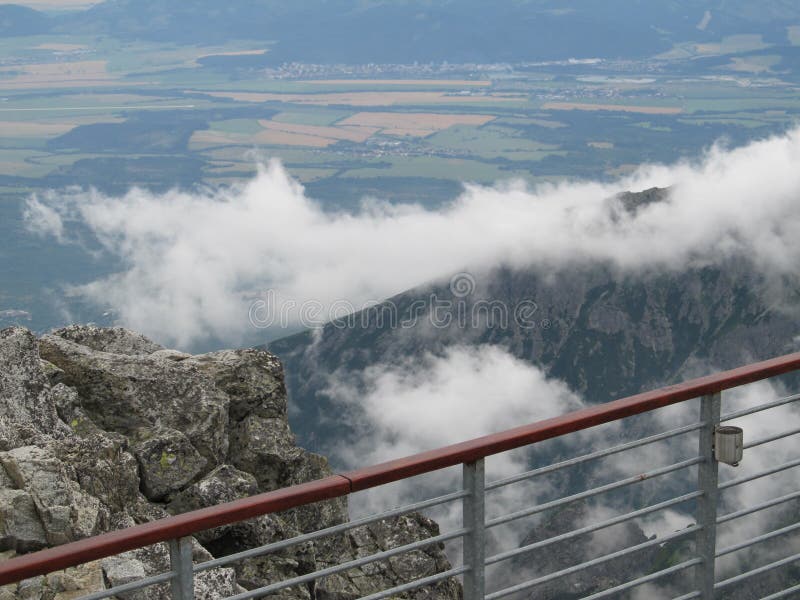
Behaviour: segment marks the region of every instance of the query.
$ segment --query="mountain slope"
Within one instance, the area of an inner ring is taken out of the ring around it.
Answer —
[[[354,433],[326,392],[333,378],[350,380],[352,374],[372,365],[387,365],[427,353],[441,354],[447,346],[494,344],[543,369],[549,377],[561,380],[591,403],[603,402],[709,371],[731,367],[792,351],[800,324],[780,296],[787,292],[745,261],[730,260],[720,265],[697,265],[680,272],[655,271],[621,274],[602,264],[564,266],[556,271],[495,269],[492,273],[474,274],[475,289],[467,294],[445,281],[411,290],[343,322],[330,323],[317,333],[305,332],[271,343],[269,348],[284,361],[293,406],[292,425],[305,445],[327,451],[329,441]],[[652,190],[639,194],[621,196],[628,211],[664,196],[664,191]],[[436,305],[450,305],[450,322],[436,316]]]
[[[237,0],[223,4],[207,0],[187,4],[159,2],[155,0],[110,0],[63,21],[62,29],[84,33],[105,33],[119,37],[191,43],[216,43],[232,37],[276,42],[265,57],[236,57],[218,58],[222,65],[254,66],[292,61],[324,63],[409,62],[417,61],[486,62],[553,60],[575,57],[635,58],[655,55],[672,47],[674,43],[690,41],[717,41],[724,36],[744,33],[759,34],[774,43],[786,43],[786,27],[800,19],[800,11],[794,3],[777,0],[759,3],[757,11],[752,3],[740,2],[685,0],[653,3],[636,0],[611,0],[601,3],[577,0],[568,3],[546,0],[483,2],[477,0],[379,1],[333,0],[289,4],[272,0]]]

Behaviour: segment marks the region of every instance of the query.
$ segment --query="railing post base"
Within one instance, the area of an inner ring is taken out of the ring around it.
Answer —
[[[484,502],[485,482],[484,459],[475,462],[463,464],[463,488],[469,495],[465,496],[463,502],[463,526],[470,531],[464,536],[463,555],[463,563],[470,568],[464,575],[464,600],[483,600],[485,593],[485,517]]]

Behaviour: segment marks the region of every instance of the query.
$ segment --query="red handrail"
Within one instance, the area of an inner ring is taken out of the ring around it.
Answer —
[[[391,482],[463,463],[470,463],[488,456],[605,423],[800,369],[800,352],[798,352],[583,409],[545,420],[399,459],[305,483],[107,533],[11,559],[0,565],[0,586],[35,576],[121,553],[132,549],[189,535],[207,529],[319,501],[336,498]]]

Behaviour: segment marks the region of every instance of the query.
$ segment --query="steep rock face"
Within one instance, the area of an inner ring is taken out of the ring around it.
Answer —
[[[48,380],[39,362],[36,340],[30,333],[18,328],[0,330],[0,364],[4,367],[0,371],[0,450],[7,450],[38,438],[45,432],[56,438],[64,437],[68,430],[58,417]]]
[[[561,380],[591,403],[600,403],[715,371],[795,351],[800,330],[796,299],[788,303],[759,270],[743,262],[732,261],[722,266],[697,266],[681,272],[645,272],[622,275],[603,265],[569,268],[553,272],[501,269],[475,277],[475,292],[466,296],[455,295],[446,281],[406,292],[350,317],[347,326],[328,324],[315,333],[305,332],[270,343],[269,349],[283,359],[293,405],[292,425],[302,444],[324,453],[333,450],[336,441],[352,434],[348,421],[329,418],[341,412],[327,392],[333,379],[347,377],[371,366],[396,363],[408,357],[431,353],[439,356],[448,346],[493,344],[543,369],[549,377]],[[447,324],[431,325],[435,305],[451,307]],[[518,319],[514,312],[519,306],[531,312]]]
[[[646,542],[648,539],[637,524],[631,521],[555,543],[516,558],[513,562],[513,570],[516,576],[524,580],[546,575],[607,554]],[[577,599],[620,585],[650,572],[659,548],[654,547],[626,556],[608,561],[567,576],[560,577],[535,587],[535,593],[520,594],[520,598],[551,600]],[[584,502],[571,504],[551,515],[527,534],[520,545],[524,546],[566,533],[579,527],[592,524],[591,510]]]
[[[287,422],[286,396],[281,365],[268,351],[229,350],[196,356],[168,350],[128,330],[73,326],[36,339],[29,331],[18,327],[0,331],[0,551],[7,557],[274,489],[330,475],[327,459],[297,447]],[[437,524],[416,514],[358,528],[333,538],[317,540],[197,575],[196,597],[219,598],[437,534]],[[168,547],[163,543],[0,589],[0,598],[63,599],[162,572],[169,568]],[[194,542],[194,559],[201,561],[347,521],[347,502],[341,498],[198,533]],[[282,591],[280,598],[347,600],[450,568],[440,544]],[[462,590],[454,580],[410,593],[409,598],[459,598]],[[130,598],[157,599],[169,597],[168,587],[163,584],[135,593]]]

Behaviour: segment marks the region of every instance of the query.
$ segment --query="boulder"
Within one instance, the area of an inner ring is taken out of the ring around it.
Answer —
[[[132,435],[132,450],[139,464],[141,476],[143,493],[150,501],[160,501],[170,495],[178,492],[191,483],[207,467],[207,461],[195,448],[184,434],[179,431],[164,427],[139,428]]]
[[[23,553],[42,549],[48,545],[48,540],[44,528],[36,510],[35,503],[29,493],[18,489],[6,489],[0,488],[0,551],[13,550],[18,553]]]
[[[40,364],[37,340],[29,330],[18,327],[0,330],[0,401],[0,417],[5,422],[0,428],[0,449],[10,449],[20,442],[42,436],[65,436],[68,430],[59,419],[51,398],[49,382]]]
[[[107,521],[107,514],[99,500],[82,490],[76,479],[74,467],[62,461],[52,445],[44,448],[33,446],[26,446],[0,453],[0,462],[15,484],[17,488],[28,492],[32,498],[45,531],[48,544],[53,545],[61,544],[99,533]]]
[[[53,335],[97,351],[134,356],[151,354],[164,348],[141,334],[119,327],[106,328],[89,325],[74,325],[52,331]]]
[[[277,418],[286,419],[286,391],[282,366],[277,357],[263,350],[253,349],[241,349],[239,350],[226,350],[190,357],[189,363],[195,365],[212,378],[220,389],[227,393],[231,400],[229,412],[232,421],[237,422],[251,415],[267,418]]]
[[[128,435],[141,428],[165,427],[182,432],[211,466],[223,462],[228,452],[227,426],[229,397],[218,389],[212,380],[186,361],[175,361],[162,356],[119,354],[95,350],[57,335],[46,335],[40,341],[40,351],[43,357],[65,371],[64,382],[78,391],[83,408],[97,425],[104,429]]]
[[[280,362],[266,350],[226,350],[194,356],[165,348],[136,333],[124,329],[74,325],[38,339],[20,327],[0,331],[0,552],[23,553],[301,483],[332,474],[326,457],[298,448],[288,423],[286,391]],[[436,524],[416,515],[358,528],[348,533],[302,543],[195,575],[195,597],[212,600],[266,585],[438,533]],[[66,600],[170,570],[168,545],[160,542],[96,562],[0,588],[0,599]],[[346,498],[326,501],[199,532],[192,538],[195,563],[261,546],[348,521]],[[440,544],[285,590],[275,597],[301,600],[354,598],[450,567]],[[453,579],[409,594],[407,598],[460,598],[460,587]],[[118,595],[126,600],[166,600],[171,596],[168,583]]]

